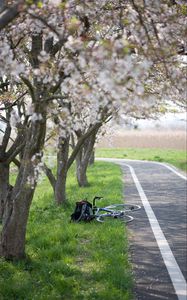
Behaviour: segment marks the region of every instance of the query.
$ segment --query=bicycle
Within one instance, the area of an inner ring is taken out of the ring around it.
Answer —
[[[127,213],[139,210],[141,208],[139,205],[123,204],[114,204],[104,207],[97,207],[96,204],[96,200],[99,200],[103,198],[104,197],[101,197],[95,196],[93,200],[92,210],[93,214],[93,218],[97,220],[99,222],[104,222],[105,220],[105,218],[111,217],[116,219],[120,219],[126,223],[132,222],[134,218],[130,215],[127,214]]]

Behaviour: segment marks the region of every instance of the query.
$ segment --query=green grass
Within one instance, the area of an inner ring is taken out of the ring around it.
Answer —
[[[99,157],[121,158],[130,159],[146,160],[162,162],[166,162],[171,164],[184,171],[187,171],[187,156],[186,151],[177,150],[155,149],[149,148],[151,149],[141,149],[125,148],[127,149],[119,148],[97,148],[96,151],[96,156]]]
[[[94,221],[90,223],[69,223],[70,215],[74,209],[76,201],[86,197],[90,200],[96,195],[100,196],[105,196],[105,200],[101,200],[102,205],[118,202],[121,198],[122,192],[121,172],[118,166],[109,163],[97,162],[94,166],[90,167],[88,174],[90,185],[88,188],[78,188],[74,176],[74,169],[70,170],[68,181],[67,191],[69,202],[65,209],[61,207],[56,207],[53,202],[53,194],[46,178],[37,189],[31,209],[28,226],[26,251],[28,255],[27,259],[21,262],[9,262],[2,260],[0,262],[0,299],[3,300],[36,300],[51,300],[55,299],[68,300],[127,300],[132,299],[132,279],[131,268],[128,261],[128,247],[126,230],[123,224],[115,219],[103,224]]]

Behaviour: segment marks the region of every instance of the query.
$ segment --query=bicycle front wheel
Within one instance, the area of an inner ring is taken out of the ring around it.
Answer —
[[[115,204],[111,205],[104,208],[117,211],[130,212],[131,212],[139,210],[142,207],[138,205],[128,204]]]
[[[123,212],[117,211],[116,211],[112,213],[107,213],[96,216],[96,219],[97,221],[102,223],[106,221],[106,219],[112,219],[110,218],[116,219],[120,219],[122,222],[127,223],[131,222],[134,218],[131,216],[130,216]]]

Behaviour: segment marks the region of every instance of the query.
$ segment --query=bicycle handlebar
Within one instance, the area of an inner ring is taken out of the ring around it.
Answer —
[[[95,196],[93,200],[93,207],[94,209],[96,200],[99,200],[103,198],[104,197],[96,196]]]

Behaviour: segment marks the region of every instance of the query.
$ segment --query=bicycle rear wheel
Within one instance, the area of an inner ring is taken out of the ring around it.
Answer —
[[[131,212],[139,210],[142,207],[138,205],[128,204],[115,204],[111,205],[104,208],[113,210],[117,211],[130,212]]]

